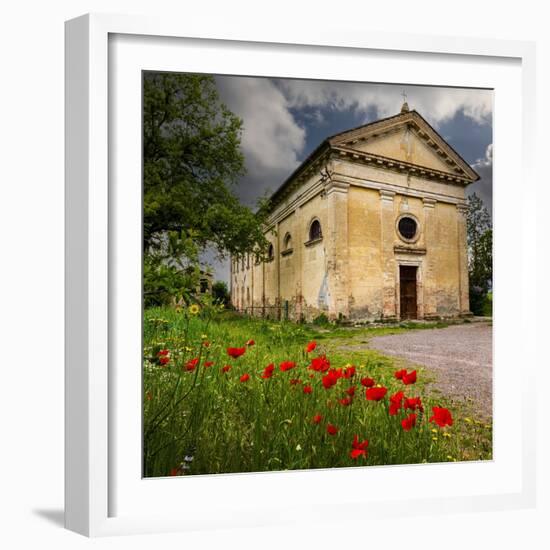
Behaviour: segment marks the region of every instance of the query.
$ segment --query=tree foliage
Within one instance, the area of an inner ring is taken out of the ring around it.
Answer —
[[[164,233],[164,237],[158,245],[150,248],[144,256],[143,263],[144,303],[145,307],[149,307],[181,302],[189,303],[195,290],[199,284],[200,277],[199,256],[193,233],[170,231]]]
[[[230,296],[229,292],[228,287],[225,281],[216,281],[212,286],[212,297],[214,302],[218,304],[222,304],[225,306],[229,305],[230,301]]]
[[[180,259],[173,254],[184,252],[186,269],[198,262],[198,252],[211,247],[222,257],[228,254],[239,255],[255,251],[262,253],[267,245],[262,228],[265,212],[265,205],[255,213],[239,202],[233,188],[245,171],[244,157],[240,149],[242,121],[221,102],[212,76],[204,75],[164,73],[146,73],[143,80],[143,193],[143,233],[145,296],[164,297],[175,289],[166,283],[170,280],[177,285],[191,284],[186,275],[177,275]],[[173,240],[183,238],[183,243],[176,245]]]
[[[468,198],[467,230],[469,254],[470,307],[473,313],[482,314],[484,302],[492,285],[492,227],[490,215],[481,198],[475,193]]]

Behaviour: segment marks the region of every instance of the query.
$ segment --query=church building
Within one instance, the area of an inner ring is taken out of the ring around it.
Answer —
[[[468,266],[466,222],[467,204],[465,190],[480,177],[417,111],[410,110],[405,101],[400,113],[326,138],[273,194],[266,236],[270,243],[267,261],[256,262],[253,256],[231,259],[231,300],[236,309],[252,315],[310,321],[323,314],[329,318],[352,321],[394,321],[408,319],[436,319],[469,315]]]

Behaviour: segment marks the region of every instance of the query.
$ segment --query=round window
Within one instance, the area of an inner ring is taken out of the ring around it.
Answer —
[[[412,240],[415,236],[417,232],[417,222],[411,217],[405,216],[400,219],[398,223],[398,228],[399,232],[404,239],[408,240]]]

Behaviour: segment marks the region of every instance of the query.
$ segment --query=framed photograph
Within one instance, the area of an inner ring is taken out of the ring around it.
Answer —
[[[87,15],[66,23],[66,527],[89,536],[187,530],[316,520],[327,506],[337,519],[407,514],[420,508],[431,513],[527,507],[534,503],[533,366],[527,314],[517,316],[517,305],[533,297],[523,265],[535,256],[527,238],[535,223],[527,208],[536,191],[517,193],[518,183],[529,185],[534,117],[534,45],[527,43],[336,31],[326,36],[280,30],[275,37],[258,31],[218,33],[200,26],[127,16]]]

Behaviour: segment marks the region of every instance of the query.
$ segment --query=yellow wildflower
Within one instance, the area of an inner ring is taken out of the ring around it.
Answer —
[[[191,315],[196,315],[199,313],[200,309],[198,305],[196,304],[191,304],[193,305],[189,306],[188,310]]]

